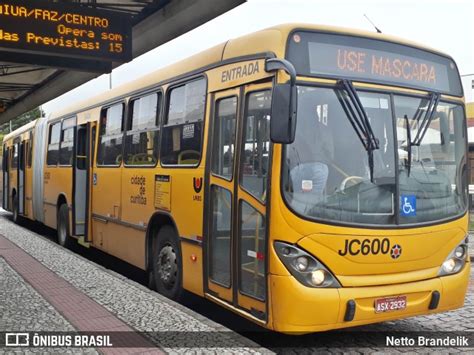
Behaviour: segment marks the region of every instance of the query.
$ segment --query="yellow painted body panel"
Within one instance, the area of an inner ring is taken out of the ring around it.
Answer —
[[[352,232],[348,227],[339,234],[327,234],[323,233],[313,234],[296,242],[307,250],[317,250],[318,258],[327,265],[331,265],[331,269],[335,274],[348,276],[357,275],[375,275],[426,269],[441,265],[450,251],[466,237],[466,231],[460,228],[434,230],[430,228],[425,231],[419,230],[398,230],[398,233],[378,230],[377,233],[364,233]],[[403,247],[403,262],[391,259],[390,255],[379,253],[375,255],[371,254],[365,255],[352,255],[348,253],[344,256],[338,255],[339,250],[343,250],[345,239],[355,239],[371,241],[375,238],[386,237],[390,240],[390,245],[398,244]],[[331,261],[337,259],[337,264]],[[431,241],[426,243],[427,237]],[[420,245],[425,245],[421,249]]]
[[[94,241],[93,246],[103,251],[127,262],[139,268],[144,269],[145,267],[145,247],[145,236],[143,232],[111,222],[106,223],[93,219],[94,221],[93,225]]]
[[[423,314],[436,313],[461,307],[464,303],[464,297],[467,287],[466,279],[469,280],[470,263],[466,263],[464,269],[456,275],[415,282],[382,286],[345,288],[335,289],[315,289],[306,287],[302,285],[292,277],[286,276],[271,275],[269,283],[273,297],[278,298],[278,302],[272,303],[273,323],[272,329],[282,332],[303,333],[328,330],[392,320]],[[374,309],[374,299],[393,295],[407,295],[407,306],[405,310],[381,313],[375,314]],[[353,300],[357,303],[354,320],[349,322],[344,321],[346,305],[348,300]],[[428,310],[432,290],[440,291],[440,302],[438,308],[433,311]]]
[[[121,168],[103,167],[96,167],[94,171],[96,181],[92,187],[92,213],[95,215],[99,215],[103,217],[120,220],[121,204]]]
[[[185,272],[183,275],[183,287],[189,291],[201,296],[204,294],[203,287],[203,257],[202,250],[201,246],[189,243],[190,242],[182,242],[181,246],[183,269]],[[193,261],[193,255],[196,259],[196,261]]]
[[[65,197],[68,206],[71,206],[72,200],[72,167],[53,167],[45,166],[44,175],[44,198],[45,220],[44,224],[52,228],[56,228],[57,224],[57,205],[60,194]]]

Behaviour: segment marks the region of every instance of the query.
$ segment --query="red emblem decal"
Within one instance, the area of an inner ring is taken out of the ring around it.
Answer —
[[[391,257],[394,259],[396,259],[400,257],[402,252],[402,247],[397,244],[393,246],[391,250]]]
[[[202,186],[203,178],[195,178],[194,176],[193,181],[193,186],[196,193],[200,193],[201,189],[202,191]]]

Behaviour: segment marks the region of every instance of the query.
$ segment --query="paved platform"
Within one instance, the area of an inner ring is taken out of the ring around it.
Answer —
[[[179,304],[171,301],[122,275],[118,274],[57,245],[47,238],[11,222],[10,215],[0,209],[0,331],[92,331],[113,330],[122,332],[123,340],[138,345],[134,348],[34,348],[25,352],[22,348],[8,349],[8,353],[77,354],[118,353],[153,354],[170,353],[213,354],[280,353],[306,354],[311,353],[440,353],[445,354],[470,352],[474,350],[459,347],[445,348],[386,348],[373,341],[373,336],[380,333],[399,334],[422,332],[457,332],[461,334],[474,334],[474,267],[471,271],[471,277],[464,307],[450,312],[415,317],[348,329],[364,346],[354,346],[354,337],[335,335],[331,332],[310,334],[300,337],[279,334],[251,333],[240,335]],[[474,237],[470,237],[470,245],[474,243]]]
[[[266,353],[270,352],[244,337],[148,289],[141,285],[65,249],[29,230],[18,226],[5,218],[6,212],[0,210],[0,301],[0,332],[23,331],[47,332],[52,331],[71,332],[120,332],[120,338],[114,337],[113,346],[128,344],[127,348],[74,348],[66,350],[65,348],[35,348],[33,352],[62,353],[147,354],[182,353],[191,351],[195,353]],[[10,351],[22,351],[21,347]],[[211,343],[216,345],[208,348]],[[183,347],[177,347],[181,342]],[[216,336],[219,340],[217,346]]]

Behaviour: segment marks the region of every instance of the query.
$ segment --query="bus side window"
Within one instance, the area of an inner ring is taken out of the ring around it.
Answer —
[[[130,103],[131,119],[130,126],[126,135],[125,154],[125,158],[124,162],[126,166],[155,166],[158,158],[158,148],[159,128],[157,125],[157,119],[161,104],[161,94],[154,93],[134,100]]]
[[[202,148],[202,137],[204,116],[206,97],[206,80],[202,78],[171,89],[169,95],[167,120],[163,126],[163,130],[161,146],[161,161],[162,165],[189,165],[194,166],[198,165],[201,158]]]
[[[59,164],[65,166],[71,166],[72,164],[73,153],[74,141],[74,134],[75,118],[70,118],[64,120],[62,125],[61,138],[59,160]]]
[[[28,142],[27,159],[27,167],[30,168],[32,167],[32,154],[34,139],[34,134],[32,133],[30,133],[30,138]]]
[[[58,164],[59,156],[59,147],[61,128],[61,122],[57,122],[57,123],[50,125],[49,134],[48,146],[47,157],[47,165],[52,166]]]
[[[213,173],[230,180],[232,179],[233,171],[233,165],[235,150],[235,134],[237,114],[237,97],[234,96],[218,100],[216,106],[216,116],[214,120],[214,132],[211,168]]]
[[[265,91],[253,92],[247,95],[247,106],[246,115],[244,123],[243,142],[241,164],[241,185],[250,193],[256,197],[264,201],[266,197],[268,166],[269,168],[270,140],[270,120],[271,92],[268,90]]]
[[[99,142],[97,158],[97,166],[120,166],[122,161],[123,121],[124,104],[120,103],[103,110],[101,116],[99,135]]]
[[[11,168],[13,169],[17,169],[18,167],[18,144],[19,143],[15,142],[12,147],[12,161]]]
[[[4,172],[8,172],[9,170],[8,158],[9,156],[9,150],[6,145],[7,144],[4,144],[3,149],[3,153],[2,170]]]

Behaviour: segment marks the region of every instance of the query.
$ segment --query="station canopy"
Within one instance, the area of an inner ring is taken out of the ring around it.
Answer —
[[[0,54],[0,125],[64,93],[77,87],[122,64],[124,60],[118,61],[109,58],[109,62],[89,60],[84,60],[79,57],[69,56],[63,63],[77,62],[80,66],[66,65],[55,65],[53,60],[48,62],[47,57],[35,56],[33,52],[10,53],[2,47]],[[245,2],[245,0],[142,0],[138,1],[102,0],[76,0],[67,2],[69,7],[74,6],[79,10],[86,11],[90,13],[91,9],[98,13],[106,11],[112,15],[125,17],[131,24],[129,56],[125,61],[131,60],[191,30]],[[22,24],[19,18],[18,24],[13,24],[14,28],[21,32]],[[2,16],[9,21],[15,21],[15,16]],[[2,37],[12,35],[3,30]],[[4,15],[10,8],[3,8]],[[52,7],[57,2],[50,1]],[[25,19],[28,13],[24,13]]]

